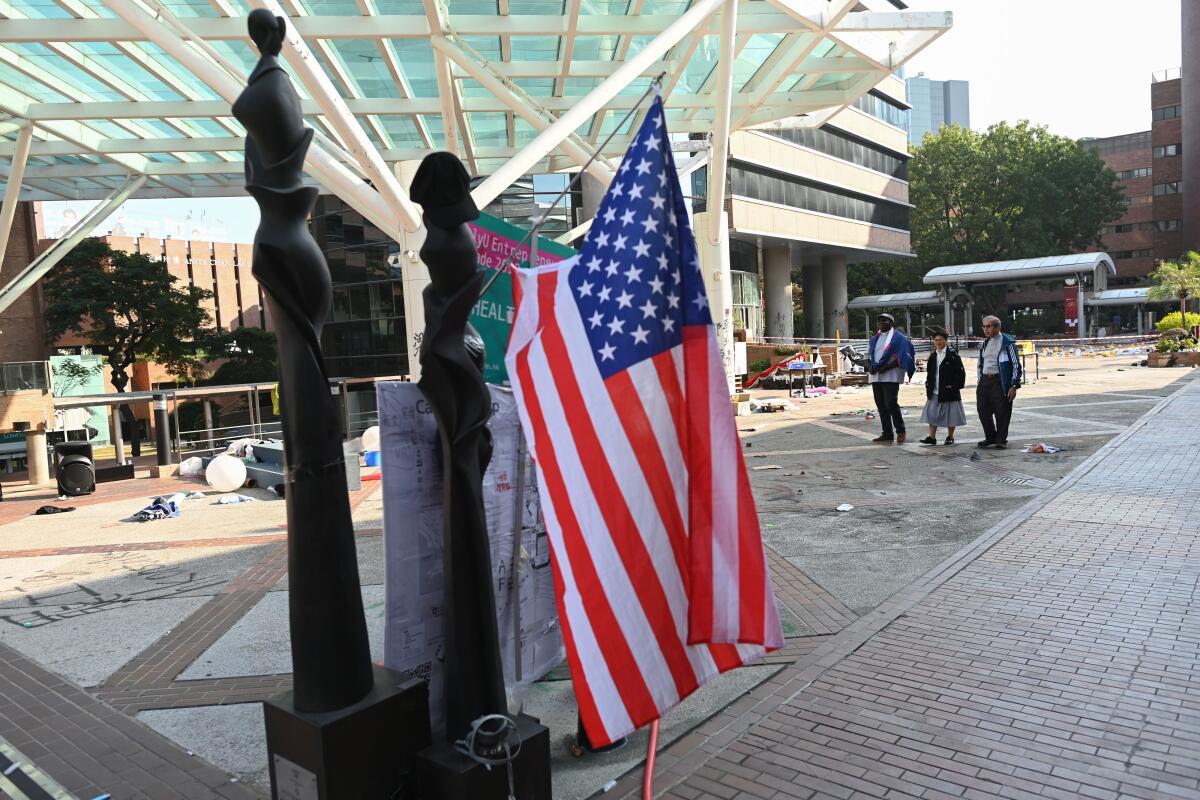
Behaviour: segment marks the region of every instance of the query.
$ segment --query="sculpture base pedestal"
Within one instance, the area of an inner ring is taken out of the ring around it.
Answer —
[[[503,766],[493,766],[490,770],[461,753],[450,744],[438,743],[417,754],[415,766],[419,800],[506,800],[509,796],[508,770]],[[521,750],[512,764],[516,800],[551,800],[550,742],[548,729],[531,716],[519,715],[515,718]]]
[[[391,797],[402,784],[411,784],[414,755],[431,744],[427,684],[422,680],[375,665],[373,689],[363,700],[346,708],[324,713],[308,713],[295,710],[291,691],[263,702],[272,800],[374,800]]]

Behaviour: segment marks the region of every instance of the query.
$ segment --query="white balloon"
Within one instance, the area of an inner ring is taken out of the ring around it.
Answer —
[[[205,479],[212,488],[219,492],[232,492],[242,487],[246,480],[247,474],[246,466],[239,458],[226,454],[221,454],[212,459],[205,471]]]
[[[378,426],[371,426],[365,430],[362,436],[362,445],[365,451],[378,451],[380,448],[380,430]]]

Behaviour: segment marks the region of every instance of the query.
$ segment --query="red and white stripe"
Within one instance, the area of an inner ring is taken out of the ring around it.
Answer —
[[[530,448],[537,465],[542,508],[551,543],[559,613],[583,724],[595,746],[607,744],[658,718],[711,678],[782,645],[782,634],[712,326],[688,326],[684,344],[604,380],[600,373],[566,278],[576,258],[518,273],[513,289],[518,306],[506,360]]]

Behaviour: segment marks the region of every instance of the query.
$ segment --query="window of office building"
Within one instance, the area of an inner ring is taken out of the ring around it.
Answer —
[[[733,194],[783,205],[908,231],[909,227],[909,207],[859,195],[763,168],[730,161],[730,174]]]
[[[1154,224],[1150,222],[1143,222],[1139,223],[1129,223],[1104,226],[1102,230],[1103,235],[1125,233],[1140,231],[1149,231],[1154,229]]]
[[[880,94],[876,94],[872,91],[859,97],[854,103],[855,107],[886,123],[907,131],[909,123],[909,110]]]
[[[1136,249],[1138,250],[1115,251],[1109,254],[1114,259],[1122,259],[1145,258],[1152,257],[1153,253],[1152,249]]]
[[[1173,219],[1169,220],[1159,220],[1153,223],[1155,230],[1161,232],[1171,232],[1180,230],[1181,225],[1181,221],[1177,219]]]
[[[1153,189],[1153,193],[1155,196],[1159,196],[1179,193],[1181,184],[1178,180],[1173,182],[1159,183],[1154,185]]]
[[[333,285],[329,317],[322,334],[322,345],[330,375],[338,377],[365,377],[408,373],[408,357],[401,276],[399,268],[392,265],[389,258],[398,252],[398,246],[379,229],[335,196],[321,196],[310,219],[310,227],[329,264]]]
[[[1130,195],[1125,198],[1126,205],[1138,205],[1149,204],[1153,202],[1153,199],[1151,195]]]
[[[1159,158],[1177,156],[1180,154],[1181,146],[1180,144],[1170,144],[1168,145],[1157,146],[1153,148],[1153,158]]]
[[[778,130],[765,130],[764,133],[873,170],[901,180],[907,180],[908,174],[907,159],[893,154],[851,136],[826,128],[795,128]]]
[[[1163,121],[1177,118],[1181,116],[1181,105],[1172,105],[1170,106],[1165,106],[1153,109],[1152,114],[1153,121]]]
[[[1119,180],[1127,180],[1136,178],[1147,177],[1152,174],[1152,169],[1147,167],[1118,171],[1116,174]]]

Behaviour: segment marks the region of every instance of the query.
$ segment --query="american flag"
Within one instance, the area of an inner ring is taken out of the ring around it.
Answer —
[[[506,361],[538,473],[543,512],[550,537],[559,613],[582,721],[593,744],[603,746],[657,719],[709,679],[782,645],[782,632],[694,240],[669,143],[661,100],[656,97],[598,212],[578,257],[520,272],[514,288],[517,309]]]

